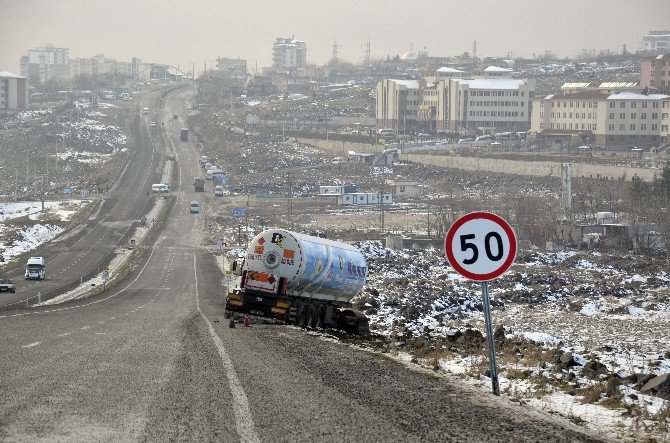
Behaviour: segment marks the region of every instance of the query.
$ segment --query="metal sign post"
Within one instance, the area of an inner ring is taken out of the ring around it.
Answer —
[[[499,396],[500,394],[496,361],[495,350],[495,345],[493,333],[490,299],[488,289],[488,282],[482,282],[482,288],[483,304],[488,350],[488,354],[490,366],[492,389],[494,395]]]
[[[516,235],[510,225],[502,218],[494,214],[486,212],[473,212],[462,217],[455,221],[448,231],[445,240],[445,253],[450,263],[457,272],[469,279],[481,282],[485,325],[486,331],[492,388],[493,394],[499,397],[500,393],[495,353],[495,344],[493,334],[490,297],[488,287],[488,282],[502,275],[514,263],[517,249]]]

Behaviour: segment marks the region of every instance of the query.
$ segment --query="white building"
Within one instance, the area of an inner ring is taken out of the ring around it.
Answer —
[[[275,40],[273,50],[273,68],[294,69],[306,65],[306,42],[297,40],[292,37],[290,38],[282,38],[280,37]]]
[[[384,182],[391,187],[393,197],[398,197],[409,196],[407,197],[415,196],[419,194],[419,187],[416,181],[405,180],[395,179],[388,179]]]
[[[465,130],[491,132],[523,131],[530,128],[530,102],[535,90],[535,79],[484,78],[482,79],[450,79],[448,89],[448,106],[449,112],[448,129],[459,131]]]
[[[28,55],[21,58],[21,75],[28,78],[31,76],[38,76],[43,83],[53,78],[59,81],[69,78],[69,49],[65,48],[58,48],[48,43],[46,46],[37,48],[33,50],[28,50]]]
[[[242,76],[246,75],[247,71],[247,61],[239,58],[235,59],[227,58],[223,57],[219,57],[216,61],[217,61],[217,69],[218,71],[230,76]]]
[[[661,31],[651,31],[647,34],[643,36],[642,42],[640,44],[640,50],[644,52],[650,52],[654,53],[669,52],[670,50],[670,31],[666,30]]]
[[[338,196],[338,204],[350,206],[377,205],[381,203],[386,204],[393,204],[393,199],[392,194],[386,193],[387,194],[373,193],[346,193]]]
[[[0,73],[0,110],[6,110],[17,109],[21,110],[25,109],[28,101],[28,83],[26,77],[21,76],[5,71]]]
[[[382,79],[377,85],[376,104],[377,129],[390,128],[398,132],[428,130],[476,131],[495,132],[524,131],[530,128],[530,101],[535,91],[535,80],[517,79],[508,78],[513,71],[508,68],[488,67],[480,73],[481,78],[465,78],[464,73],[457,69],[444,67],[437,70],[433,83],[428,83],[426,79],[408,80]]]
[[[670,96],[662,94],[645,94],[630,92],[622,92],[611,94],[600,91],[587,91],[575,93],[551,95],[534,99],[530,133],[535,135],[538,145],[544,147],[557,146],[568,146],[587,143],[605,146],[638,146],[642,147],[653,146],[668,142],[668,128],[670,124]]]

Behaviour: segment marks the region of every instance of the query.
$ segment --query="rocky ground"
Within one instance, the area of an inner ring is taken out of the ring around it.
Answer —
[[[536,401],[543,407],[574,417],[590,426],[612,432],[623,424],[629,432],[617,436],[663,435],[670,427],[670,335],[667,325],[670,318],[670,283],[667,257],[647,257],[609,253],[572,251],[560,253],[523,252],[507,275],[491,283],[493,314],[503,391],[522,402]],[[375,242],[367,242],[360,245],[368,260],[370,271],[366,288],[353,302],[370,317],[372,330],[386,338],[372,347],[383,352],[406,352],[414,362],[486,382],[488,374],[480,285],[464,279],[455,273],[440,250],[392,251]],[[610,418],[606,423],[597,423],[594,410]]]

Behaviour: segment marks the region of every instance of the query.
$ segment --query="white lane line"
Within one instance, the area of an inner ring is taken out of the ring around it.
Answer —
[[[41,343],[39,340],[38,342],[34,342],[30,344],[22,346],[20,347],[25,348],[29,348],[37,346]]]
[[[72,334],[69,332],[65,332],[67,333],[63,333],[56,335],[59,337],[64,337]]]
[[[109,320],[113,320],[117,318],[115,317],[110,317]]]
[[[82,330],[90,329],[92,327],[90,326],[85,326],[80,328]]]
[[[195,282],[196,306],[198,311],[207,325],[210,334],[221,358],[230,387],[233,400],[233,410],[236,424],[236,428],[241,441],[247,442],[261,442],[255,431],[253,419],[249,406],[249,402],[243,387],[237,375],[232,362],[226,351],[222,341],[215,331],[211,323],[200,308],[198,287],[196,255],[194,252],[193,270],[194,268]]]

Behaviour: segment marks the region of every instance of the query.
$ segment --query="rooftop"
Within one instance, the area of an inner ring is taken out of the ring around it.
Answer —
[[[472,89],[518,89],[527,83],[527,80],[517,79],[492,78],[488,79],[453,79],[463,85],[468,85]]]
[[[389,80],[399,85],[404,86],[409,89],[419,89],[420,87],[420,82],[417,80],[404,80],[393,79]]]
[[[447,67],[441,67],[436,71],[439,73],[462,73],[464,72],[460,70],[455,68]]]
[[[660,94],[644,94],[628,92],[623,92],[621,93],[613,94],[606,98],[609,100],[657,100],[666,99],[670,98],[670,95]]]
[[[27,78],[7,71],[0,71],[0,78],[11,78],[24,79]]]
[[[498,67],[496,66],[489,66],[483,70],[485,71],[483,72],[506,72],[510,73],[514,71],[511,69]]]

